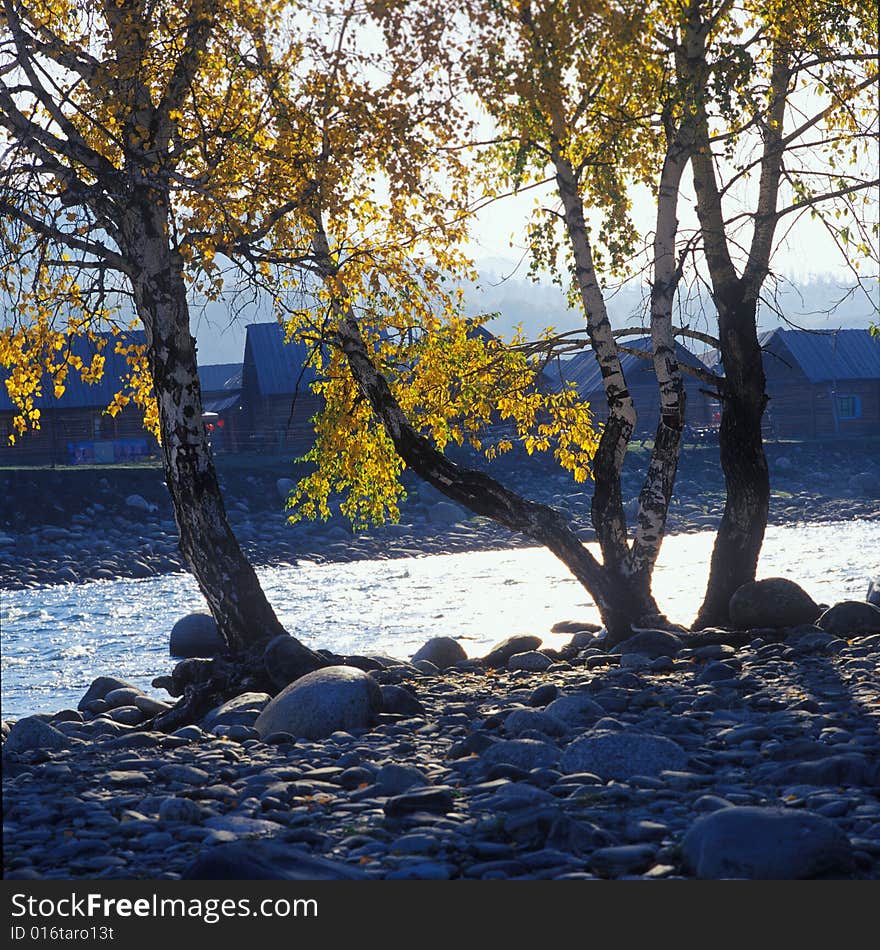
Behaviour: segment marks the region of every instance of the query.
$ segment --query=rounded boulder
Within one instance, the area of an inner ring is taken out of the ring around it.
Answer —
[[[730,619],[734,626],[740,629],[747,629],[763,627],[773,628],[792,627],[804,624],[812,624],[819,617],[821,610],[812,597],[797,584],[787,578],[768,578],[743,584],[733,595],[730,602]]]
[[[823,613],[815,623],[827,633],[840,637],[861,636],[880,633],[880,608],[868,602],[854,601],[846,601],[835,604]]]
[[[195,612],[180,618],[173,626],[170,637],[169,652],[171,656],[183,658],[204,657],[211,657],[225,651],[226,646],[211,615],[203,612]]]
[[[701,879],[807,879],[830,873],[846,873],[852,867],[852,846],[843,831],[827,818],[815,813],[768,807],[743,806],[723,808],[697,819],[683,838],[681,850],[685,867]]]
[[[543,642],[540,637],[532,635],[514,635],[496,644],[483,659],[484,666],[499,668],[506,666],[511,657],[517,654],[537,651]]]
[[[290,684],[265,707],[257,719],[254,727],[262,738],[277,732],[287,733],[298,738],[323,739],[338,731],[350,731],[370,728],[382,705],[381,691],[378,685],[370,675],[351,667],[333,666],[312,672]]]
[[[434,637],[425,644],[412,656],[412,662],[427,661],[431,663],[440,670],[446,669],[453,666],[457,663],[467,659],[467,655],[460,643],[451,637]]]

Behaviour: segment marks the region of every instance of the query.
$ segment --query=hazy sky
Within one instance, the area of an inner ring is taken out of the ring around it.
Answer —
[[[532,336],[548,325],[564,330],[584,325],[579,312],[568,310],[562,291],[547,279],[536,285],[528,277],[528,255],[522,238],[524,226],[536,200],[547,206],[556,202],[549,185],[543,192],[536,190],[500,200],[484,208],[474,221],[470,251],[481,273],[480,286],[469,290],[466,297],[470,313],[500,312],[501,318],[488,324],[492,331],[503,335],[520,323]],[[774,256],[774,270],[786,279],[779,289],[779,303],[786,316],[796,325],[819,329],[843,327],[867,327],[875,315],[880,289],[875,282],[869,290],[874,302],[862,293],[854,294],[829,314],[854,281],[822,225],[804,218]],[[193,310],[201,364],[242,361],[245,324],[274,319],[268,309],[249,306],[232,322],[225,306],[214,305],[203,311]],[[610,300],[609,308],[614,326],[626,326],[643,317],[647,290],[644,282],[634,281]],[[693,328],[713,332],[709,295],[704,290],[691,300],[682,319]],[[646,188],[633,193],[633,214],[642,234],[651,233],[654,204]],[[678,212],[682,230],[696,226],[692,195],[686,185]],[[761,330],[782,322],[769,306],[762,309],[760,320]]]

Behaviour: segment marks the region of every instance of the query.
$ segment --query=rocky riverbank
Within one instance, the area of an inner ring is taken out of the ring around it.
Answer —
[[[168,496],[158,468],[78,471],[18,470],[0,475],[4,506],[0,514],[0,588],[12,589],[122,577],[144,577],[184,570]],[[221,458],[219,464],[231,523],[245,551],[255,564],[277,564],[301,559],[331,561],[504,548],[531,543],[452,504],[415,478],[409,480],[400,523],[355,534],[340,516],[327,523],[287,524],[283,501],[292,486],[293,467],[285,463],[233,465]],[[880,472],[875,445],[848,444],[835,446],[776,444],[767,446],[773,489],[770,523],[822,522],[880,518]],[[715,447],[686,447],[669,520],[670,534],[718,527],[725,496]],[[493,464],[489,469],[521,493],[564,510],[584,540],[591,540],[589,485],[578,485],[546,459],[511,456]],[[628,515],[634,516],[646,453],[637,449],[630,455],[622,482]]]
[[[814,623],[739,631],[643,632],[609,652],[583,624],[568,623],[572,641],[560,651],[544,650],[538,637],[512,638],[479,660],[465,658],[461,643],[445,638],[431,642],[409,662],[374,656],[318,671],[296,681],[275,697],[251,692],[215,710],[203,721],[167,735],[148,729],[157,702],[109,676],[96,681],[76,709],[4,724],[4,863],[7,878],[298,878],[471,879],[712,878],[880,878],[880,609],[858,604],[837,606]]]

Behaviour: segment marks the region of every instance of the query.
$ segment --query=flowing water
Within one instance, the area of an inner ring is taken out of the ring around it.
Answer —
[[[340,653],[384,653],[406,659],[430,636],[459,636],[468,655],[481,656],[494,642],[512,634],[533,633],[543,636],[547,646],[561,646],[569,637],[548,635],[549,628],[560,619],[599,620],[589,595],[545,548],[522,549],[316,565],[311,563],[258,570],[262,582],[284,626],[310,646]],[[179,574],[141,580],[107,581],[0,592],[3,719],[75,706],[93,678],[103,674],[119,676],[149,691],[151,678],[171,671],[167,645],[171,625],[183,614],[206,607],[191,576]],[[854,521],[768,528],[758,576],[787,576],[803,585],[819,603],[864,598],[869,575],[877,571],[880,546],[880,521]],[[714,532],[672,536],[665,541],[655,576],[654,592],[661,607],[673,621],[688,623],[694,618],[704,590]]]

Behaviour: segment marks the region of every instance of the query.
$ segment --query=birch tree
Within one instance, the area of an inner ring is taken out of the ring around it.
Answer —
[[[675,84],[673,69],[680,42],[675,31],[669,45],[660,43],[655,33],[664,12],[661,5],[609,4],[592,0],[573,0],[565,3],[521,2],[471,5],[470,13],[477,40],[469,75],[483,103],[513,144],[498,150],[502,173],[521,186],[549,179],[555,186],[560,205],[556,223],[552,209],[531,223],[531,244],[537,263],[556,268],[561,249],[569,264],[571,299],[583,311],[589,341],[600,368],[608,412],[594,463],[593,525],[601,548],[604,568],[630,601],[632,621],[642,625],[663,623],[651,590],[651,578],[662,541],[677,468],[685,411],[685,393],[674,347],[672,311],[683,264],[677,243],[679,187],[693,141],[688,84]],[[652,188],[657,203],[651,256],[652,270],[650,317],[653,363],[659,386],[659,421],[630,542],[621,492],[622,469],[637,413],[622,370],[619,348],[610,324],[602,283],[624,274],[626,259],[635,253],[637,237],[629,216],[628,188],[638,183]],[[484,55],[494,64],[490,71],[480,67]]]
[[[696,626],[726,625],[730,598],[739,586],[754,579],[768,514],[770,486],[761,428],[767,397],[757,325],[760,305],[780,242],[795,241],[805,220],[822,221],[853,271],[856,285],[877,273],[877,113],[876,4],[739,4],[716,0],[689,3],[684,12],[685,54],[677,59],[678,78],[695,90],[693,176],[703,255],[718,318],[720,349],[724,370],[720,443],[727,498],[712,557],[709,582]]]
[[[655,85],[655,99],[671,78],[669,51],[655,47],[633,11],[595,3],[466,5],[469,28],[476,29],[477,43],[468,38],[457,49],[478,50],[478,60],[465,53],[454,62],[492,110],[515,148],[501,149],[502,168],[512,182],[531,168],[544,175],[548,165],[558,190],[573,266],[575,292],[585,313],[589,337],[601,366],[610,413],[590,469],[596,481],[592,516],[604,558],[600,562],[585,549],[560,512],[522,498],[482,472],[460,469],[421,430],[372,352],[356,307],[364,291],[340,262],[324,222],[333,217],[319,200],[313,207],[313,249],[324,285],[331,325],[352,374],[394,448],[405,463],[450,498],[549,547],[594,596],[613,643],[631,634],[634,625],[665,625],[650,590],[651,573],[659,551],[673,485],[684,418],[684,391],[675,357],[671,309],[682,266],[676,255],[676,207],[679,180],[689,155],[690,133],[684,99],[669,94],[657,111],[646,118],[630,74],[625,84],[613,78],[624,57],[643,65],[642,86]],[[654,242],[655,270],[652,294],[653,357],[661,387],[662,406],[655,447],[641,496],[634,541],[628,541],[620,487],[620,472],[636,419],[600,287],[584,202],[594,200],[603,214],[601,245],[618,268],[635,241],[627,213],[626,178],[650,181],[658,193],[658,225]],[[424,5],[400,4],[382,8],[381,22],[397,53],[406,41],[417,47],[425,35]]]

